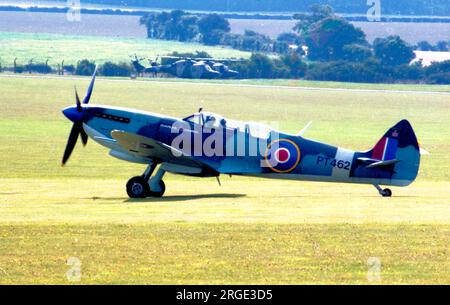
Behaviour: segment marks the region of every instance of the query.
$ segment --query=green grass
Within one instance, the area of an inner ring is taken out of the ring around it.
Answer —
[[[242,224],[234,225],[212,224],[173,224],[165,225],[152,223],[144,225],[115,224],[111,225],[67,225],[53,226],[41,225],[27,226],[19,225],[14,227],[0,226],[3,246],[11,250],[0,257],[0,264],[4,265],[2,278],[4,283],[14,283],[18,281],[24,283],[67,283],[66,273],[70,267],[65,264],[68,257],[77,257],[81,263],[81,283],[95,283],[222,284],[227,277],[235,283],[318,283],[367,283],[368,257],[381,257],[381,283],[404,283],[413,284],[427,282],[446,284],[448,280],[448,232],[437,226],[388,225],[382,228],[376,225],[357,226],[348,224],[316,225],[303,224],[291,225]],[[442,235],[447,232],[447,239]]]
[[[82,59],[89,59],[94,61],[99,64],[109,61],[116,62],[127,62],[130,60],[129,55],[139,54],[137,56],[144,56],[153,59],[158,55],[166,55],[174,51],[185,52],[205,51],[214,57],[223,58],[247,58],[251,54],[223,47],[212,47],[194,43],[184,43],[172,41],[155,40],[136,38],[122,38],[87,36],[78,36],[50,34],[18,33],[14,32],[0,32],[0,57],[2,65],[7,66],[12,66],[14,58],[18,58],[17,64],[26,65],[30,59],[34,59],[34,62],[44,62],[48,57],[50,65],[54,66],[60,63],[64,60],[66,64],[75,64]]]
[[[329,88],[334,89],[345,89],[368,90],[377,90],[384,91],[382,90],[397,91],[416,91],[439,92],[443,92],[447,93],[450,92],[450,85],[435,85],[413,84],[405,84],[399,83],[395,84],[373,83],[359,83],[343,82],[323,81],[319,81],[291,79],[243,79],[241,80],[230,79],[226,80],[209,80],[208,83],[225,84],[253,85],[264,86],[304,87],[319,89],[325,89]],[[151,81],[160,82],[158,81],[172,82],[195,83],[203,83],[205,80],[197,79],[163,78],[140,78],[139,80]],[[116,78],[119,79],[126,79],[124,78]]]
[[[215,180],[169,175],[165,178],[167,190],[163,199],[129,200],[123,187],[127,179],[143,171],[143,166],[123,162],[109,157],[106,150],[91,140],[85,148],[78,144],[66,168],[59,165],[71,124],[60,113],[61,108],[74,103],[73,83],[83,92],[89,79],[30,79],[0,78],[0,250],[0,283],[70,283],[66,277],[68,257],[77,257],[81,260],[82,283],[370,283],[367,278],[369,257],[381,259],[381,283],[449,283],[450,206],[448,200],[450,196],[450,106],[447,94],[312,91],[277,88],[258,88],[173,82],[169,83],[97,80],[92,102],[131,107],[183,117],[200,106],[232,118],[267,122],[291,133],[299,130],[310,120],[315,121],[305,136],[333,144],[360,150],[371,148],[388,127],[404,117],[411,121],[421,143],[432,155],[422,157],[421,170],[417,181],[407,188],[394,188],[394,198],[381,198],[372,186],[255,179],[242,177],[222,177],[222,188]]]

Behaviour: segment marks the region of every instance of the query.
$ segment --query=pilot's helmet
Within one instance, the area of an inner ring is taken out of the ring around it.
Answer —
[[[208,127],[212,127],[214,126],[216,122],[216,118],[212,115],[208,115],[207,117],[206,115],[205,122],[205,126]]]
[[[209,115],[207,116],[206,117],[205,122],[209,123],[208,122],[214,123],[216,119],[213,115]]]

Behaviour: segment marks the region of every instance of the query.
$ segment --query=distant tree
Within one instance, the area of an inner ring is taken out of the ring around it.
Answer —
[[[190,15],[181,10],[174,10],[169,13],[169,17],[165,24],[165,38],[169,40],[173,40],[184,41],[191,40],[196,33],[196,25],[198,18]]]
[[[306,75],[306,79],[314,80],[329,81],[359,82],[377,82],[386,80],[386,76],[382,75],[370,62],[358,63],[353,63],[345,61],[334,61],[332,62],[318,62],[311,65],[307,71]]]
[[[78,62],[75,70],[75,74],[78,75],[92,75],[95,69],[95,63],[88,60],[86,59],[84,59]]]
[[[293,78],[297,78],[304,77],[305,73],[307,69],[307,65],[304,63],[299,55],[295,53],[290,53],[292,54],[286,55],[281,57],[281,61],[289,68],[289,77]]]
[[[222,44],[229,46],[233,48],[242,50],[243,39],[243,35],[239,34],[230,33],[226,33],[222,38]]]
[[[276,40],[281,42],[285,42],[292,45],[300,45],[301,43],[301,37],[295,33],[289,32],[284,32],[277,36]]]
[[[438,42],[437,43],[435,48],[437,51],[441,51],[444,52],[449,51],[449,43],[445,41],[440,41]]]
[[[423,78],[424,74],[423,67],[419,64],[411,64],[413,65],[406,64],[402,64],[404,65],[399,65],[394,67],[393,71],[393,75],[396,81],[417,81]]]
[[[293,15],[293,20],[298,20],[293,29],[296,32],[302,35],[306,32],[311,25],[323,19],[334,16],[334,12],[331,6],[315,4],[310,7],[310,12],[305,14],[303,13]]]
[[[266,55],[258,53],[253,53],[250,58],[249,67],[249,75],[247,75],[251,78],[272,78],[274,77],[273,73],[274,67],[274,65],[271,59]]]
[[[146,26],[147,30],[147,37],[150,38],[171,40],[186,41],[194,40],[198,33],[198,26],[197,26],[199,18],[196,16],[185,12],[181,10],[174,10],[170,12],[152,12],[145,15],[140,18],[140,24]]]
[[[272,40],[267,36],[247,29],[242,37],[242,42],[241,49],[245,51],[256,52],[271,52],[272,50]]]
[[[443,72],[445,73],[437,73],[429,75],[426,81],[431,84],[436,84],[449,85],[450,83],[450,73],[446,72],[448,73]]]
[[[366,44],[365,35],[361,29],[355,27],[343,18],[335,17],[328,17],[313,24],[309,27],[304,35],[306,43],[308,47],[308,58],[312,60],[320,60],[324,61],[342,59],[344,54],[344,46],[352,44]]]
[[[450,60],[445,60],[447,61],[438,62],[434,62],[429,66],[425,69],[425,71],[427,75],[439,73],[449,73],[450,71]]]
[[[26,68],[31,73],[33,72],[45,74],[51,73],[53,71],[50,66],[46,63],[29,63]]]
[[[211,45],[219,44],[221,39],[224,34],[230,31],[230,26],[228,20],[221,16],[217,14],[209,14],[204,16],[199,20],[198,25],[199,31],[201,35],[201,41],[206,44]]]
[[[280,58],[273,58],[275,59],[271,59],[273,65],[272,74],[269,78],[286,78],[284,79],[290,78],[290,71],[289,67],[286,66]]]
[[[181,41],[188,41],[192,40],[199,34],[198,25],[199,18],[196,16],[188,15],[184,15],[186,16],[183,16],[177,27],[179,31],[179,35],[178,40]]]
[[[74,73],[76,69],[77,68],[73,65],[71,64],[69,65],[64,65],[62,66],[65,72],[66,71],[70,73]]]
[[[290,44],[284,41],[280,41],[276,40],[271,44],[271,48],[274,53],[283,54],[288,54],[290,50]]]
[[[350,45],[345,45],[342,50],[342,54],[343,54],[342,58],[349,61],[354,62],[361,62],[366,60],[373,55],[371,49],[368,47],[356,44],[348,44]]]
[[[446,85],[450,84],[450,60],[446,60],[448,61],[438,62],[434,62],[429,66],[425,68],[425,73],[426,77],[425,78],[426,82],[433,84],[446,84]]]
[[[421,41],[417,43],[417,49],[421,51],[432,51],[434,47],[428,42],[426,41]]]
[[[404,64],[409,64],[415,57],[413,50],[413,48],[404,41],[398,36],[390,36],[386,38],[376,38],[373,44],[375,55],[380,61],[384,65],[390,65],[392,66]]]
[[[131,72],[131,66],[125,63],[121,63],[117,64],[110,62],[106,62],[101,66],[100,71],[100,73],[105,76],[129,76]]]

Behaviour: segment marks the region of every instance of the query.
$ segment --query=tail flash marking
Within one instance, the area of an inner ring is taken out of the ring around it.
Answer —
[[[398,145],[398,140],[393,138],[386,137],[382,137],[379,141],[375,146],[373,149],[372,153],[372,157],[373,159],[384,160],[391,160],[395,159]]]
[[[383,160],[392,160],[396,158],[396,154],[398,145],[398,140],[393,138],[387,138],[387,142],[385,148],[384,154],[383,156]]]
[[[379,141],[375,146],[373,149],[372,154],[372,158],[375,159],[382,160],[384,154],[386,143],[387,138],[385,137],[384,137],[379,140]]]

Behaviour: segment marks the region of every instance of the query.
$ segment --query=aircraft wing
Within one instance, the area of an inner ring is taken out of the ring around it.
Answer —
[[[197,160],[194,159],[190,156],[185,155],[180,151],[160,141],[139,135],[118,130],[112,130],[111,136],[116,142],[120,146],[131,154],[137,157],[151,159],[156,159],[164,162],[186,166],[201,168],[205,167],[205,165]]]

